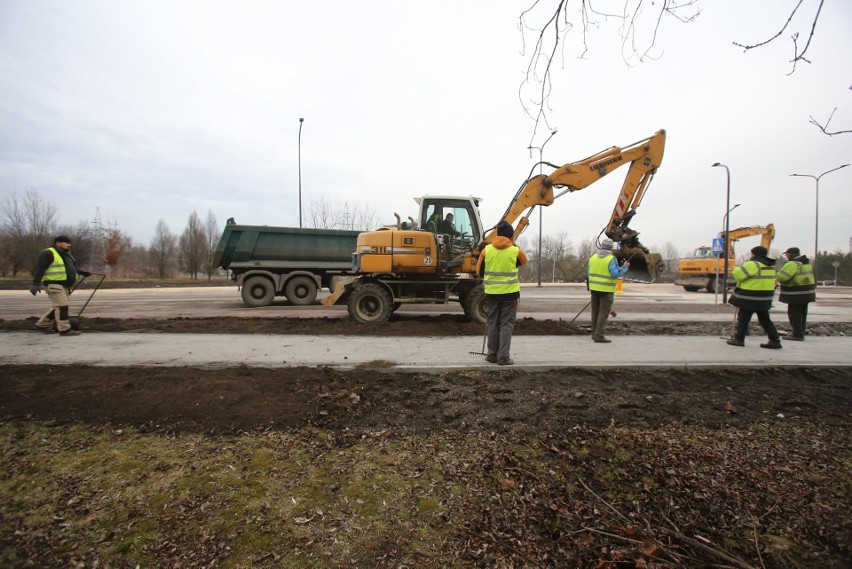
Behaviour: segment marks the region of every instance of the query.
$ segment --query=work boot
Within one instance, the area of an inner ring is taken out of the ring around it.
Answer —
[[[490,363],[497,363],[497,356],[493,354],[488,354],[490,355],[486,355],[485,360]]]
[[[592,340],[596,343],[611,343],[611,340],[608,339],[604,337],[603,337]]]
[[[781,340],[770,340],[769,342],[761,344],[760,345],[761,348],[772,349],[782,349],[782,345],[780,341]]]
[[[798,342],[804,341],[804,337],[801,336],[787,335],[785,337],[784,335],[784,340],[795,341],[800,341]]]
[[[735,337],[727,340],[727,344],[730,345],[734,346],[743,347],[745,346],[744,341],[743,339],[735,338]]]
[[[505,358],[503,359],[499,359],[497,360],[497,364],[501,366],[512,365],[514,364],[514,361],[510,358]]]
[[[76,330],[71,329],[63,332],[60,332],[59,335],[63,337],[68,336],[77,336],[81,335],[81,332]]]

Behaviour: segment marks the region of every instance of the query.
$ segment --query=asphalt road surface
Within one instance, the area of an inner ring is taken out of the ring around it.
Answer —
[[[244,305],[236,286],[218,287],[100,289],[92,295],[92,289],[82,287],[72,295],[71,316],[78,314],[86,302],[84,316],[88,318],[150,318],[157,319],[205,317],[272,317],[284,315],[293,318],[304,317],[349,318],[345,306],[324,307],[318,302],[328,294],[322,292],[314,306],[294,307],[282,299],[267,307],[249,308]],[[615,307],[621,320],[644,321],[730,321],[733,307],[722,303],[722,296],[703,292],[691,293],[671,284],[643,284],[625,283],[623,293],[616,297]],[[529,284],[522,287],[519,317],[571,320],[588,303],[588,294],[583,284]],[[810,305],[809,322],[852,322],[852,287],[819,287],[817,303]],[[26,290],[14,291],[0,291],[0,318],[7,320],[27,319],[49,309],[49,301],[44,293],[34,297]],[[462,311],[457,302],[443,305],[410,305],[399,308],[398,314],[446,313],[459,315]],[[776,302],[772,312],[776,320],[786,320],[786,305]]]

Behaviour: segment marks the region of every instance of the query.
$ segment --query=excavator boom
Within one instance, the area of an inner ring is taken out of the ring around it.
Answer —
[[[625,147],[612,147],[583,160],[557,167],[551,174],[534,176],[526,181],[518,191],[501,219],[513,224],[517,221],[515,232],[516,239],[529,224],[529,218],[535,207],[552,205],[557,197],[586,188],[621,166],[630,165],[614,208],[602,233],[620,245],[618,256],[631,262],[631,274],[627,277],[639,280],[654,280],[658,271],[662,269],[662,260],[660,256],[651,254],[638,240],[639,233],[627,227],[643,198],[651,179],[662,162],[666,135],[665,130],[659,130],[652,136]],[[491,233],[484,240],[490,243]],[[554,189],[562,190],[554,195]]]

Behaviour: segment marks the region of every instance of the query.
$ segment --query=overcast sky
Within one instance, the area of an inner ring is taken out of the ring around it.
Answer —
[[[4,195],[33,189],[60,209],[61,224],[92,222],[98,209],[104,221],[113,220],[139,244],[149,245],[159,218],[180,234],[191,212],[246,224],[299,225],[299,117],[305,117],[300,138],[303,212],[319,196],[376,210],[382,224],[416,213],[415,195],[442,194],[482,197],[483,223],[493,226],[538,159],[537,149],[551,132],[546,126],[535,135],[518,97],[534,36],[519,33],[518,17],[533,1],[353,1],[1,0],[0,5],[0,190]],[[852,130],[852,1],[826,0],[807,58],[792,74],[790,30],[768,46],[745,53],[732,42],[759,43],[779,32],[797,0],[699,0],[700,14],[691,24],[664,17],[651,58],[642,64],[626,65],[617,22],[601,20],[588,37],[585,57],[576,32],[568,40],[554,70],[549,120],[557,134],[545,144],[543,159],[559,165],[580,160],[607,147],[628,145],[664,127],[668,134],[665,158],[632,225],[652,249],[670,242],[684,255],[722,230],[727,174],[713,162],[728,164],[731,175],[731,227],[776,224],[775,249],[796,245],[812,256],[815,227],[815,181],[789,174],[818,174],[852,161],[852,133],[829,137],[809,123],[809,115],[825,121],[836,106],[832,128]],[[627,168],[621,168],[588,189],[565,196],[543,212],[544,235],[565,231],[573,244],[596,236],[607,222]],[[819,185],[819,249],[848,251],[852,228],[852,166],[824,176]],[[794,25],[804,43],[818,0],[805,0]],[[538,213],[524,239],[537,240]]]

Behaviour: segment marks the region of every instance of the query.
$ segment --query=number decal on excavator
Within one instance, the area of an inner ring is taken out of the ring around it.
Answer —
[[[432,257],[428,256],[427,256],[425,257],[424,258],[424,265],[432,265],[433,263]]]

